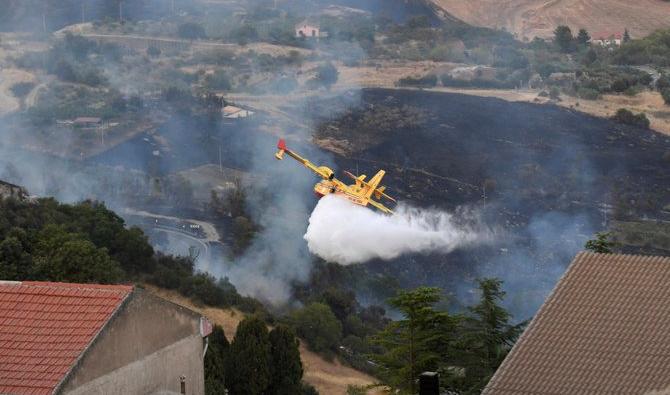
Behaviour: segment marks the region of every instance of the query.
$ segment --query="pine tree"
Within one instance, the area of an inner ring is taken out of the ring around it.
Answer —
[[[628,30],[626,29],[625,29],[623,37],[623,43],[627,43],[627,42],[631,41],[631,38]]]
[[[235,337],[230,346],[226,366],[226,386],[232,395],[260,395],[265,393],[270,383],[271,367],[269,335],[265,323],[255,316],[244,320],[238,326]]]
[[[266,393],[274,395],[290,395],[299,394],[302,389],[303,366],[300,358],[299,343],[293,331],[285,325],[279,325],[272,330],[269,335],[269,339],[271,347],[271,369],[272,367],[270,386]]]
[[[574,40],[571,29],[567,26],[561,25],[556,28],[554,32],[554,41],[561,51],[566,53],[571,52],[573,48],[573,44]]]
[[[577,36],[577,41],[579,45],[583,46],[587,46],[591,38],[587,30],[585,29],[580,29]]]
[[[502,282],[497,279],[485,279],[477,281],[481,295],[479,303],[468,308],[469,314],[464,323],[463,344],[465,352],[462,359],[465,369],[465,391],[478,393],[490,379],[509,351],[520,334],[525,323],[519,324],[514,326],[510,324],[511,315],[499,304],[504,298],[505,292],[501,290]]]
[[[599,253],[613,253],[612,249],[616,246],[616,243],[610,240],[611,233],[607,232],[599,232],[595,234],[596,238],[591,240],[588,240],[585,245],[585,249],[592,252]]]
[[[441,290],[437,288],[422,287],[412,291],[402,292],[388,302],[403,314],[404,319],[392,323],[375,336],[374,342],[384,348],[385,352],[370,357],[381,366],[380,373],[387,383],[395,389],[406,391],[412,394],[417,391],[416,382],[420,373],[427,370],[436,370],[444,361],[449,359],[448,354],[455,326],[455,320],[444,312],[435,311],[433,307],[441,298]]]
[[[223,329],[219,326],[214,326],[213,330],[208,339],[208,349],[204,359],[205,381],[205,391],[207,395],[217,395],[225,393],[225,374],[226,360],[230,346]]]

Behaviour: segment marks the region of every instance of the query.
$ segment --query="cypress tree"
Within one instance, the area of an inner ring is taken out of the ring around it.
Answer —
[[[469,314],[465,321],[463,338],[466,350],[463,360],[466,374],[465,380],[468,391],[479,393],[490,379],[513,345],[525,326],[525,322],[517,325],[510,325],[511,315],[500,305],[506,293],[502,289],[502,282],[498,279],[481,279],[478,283],[481,294],[479,303],[468,308]]]
[[[250,317],[242,321],[238,326],[235,337],[230,346],[226,366],[226,386],[232,395],[258,395],[265,394],[270,382],[271,371],[270,344],[267,328],[264,322],[256,317]]]
[[[303,366],[300,358],[299,343],[293,331],[285,325],[279,325],[270,332],[269,338],[271,349],[271,382],[267,393],[275,395],[289,395],[300,394],[302,387],[301,381],[303,374]]]
[[[207,352],[205,356],[204,364],[205,376],[205,391],[207,395],[217,395],[225,393],[225,372],[226,360],[230,345],[225,335],[223,328],[217,325],[214,328],[208,339],[209,344]]]

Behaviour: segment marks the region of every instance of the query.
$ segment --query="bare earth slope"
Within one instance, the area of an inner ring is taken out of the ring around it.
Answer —
[[[321,395],[337,395],[346,394],[348,385],[364,386],[374,383],[375,379],[363,373],[342,364],[337,361],[327,361],[320,356],[308,350],[305,345],[301,343],[300,350],[304,371],[304,380],[313,385]],[[150,286],[146,286],[149,291],[161,297],[205,315],[210,321],[223,327],[226,336],[231,340],[240,321],[244,318],[244,314],[235,310],[226,310],[210,307],[197,306],[191,300],[180,295],[176,292]]]
[[[536,36],[549,37],[556,26],[565,23],[573,29],[586,28],[589,32],[612,31],[622,31],[627,27],[632,36],[638,38],[659,29],[670,28],[670,3],[662,0],[468,0],[430,0],[450,14],[470,24],[495,28],[503,28],[516,34],[519,39],[531,39]]]

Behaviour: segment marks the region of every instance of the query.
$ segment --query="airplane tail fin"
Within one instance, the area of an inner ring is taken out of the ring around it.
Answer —
[[[284,154],[287,149],[286,144],[284,139],[279,139],[277,146],[278,150],[279,151],[275,154],[275,158],[279,160],[282,160]]]

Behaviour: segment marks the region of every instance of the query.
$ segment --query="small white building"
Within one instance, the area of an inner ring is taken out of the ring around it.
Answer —
[[[592,35],[591,40],[591,44],[599,45],[604,47],[611,46],[620,46],[623,41],[623,33],[619,32],[599,32]]]
[[[255,113],[249,110],[243,109],[242,108],[230,105],[228,105],[222,108],[222,117],[229,119],[241,118],[245,118],[249,117]]]
[[[319,38],[321,33],[320,32],[320,28],[319,24],[311,22],[307,20],[305,20],[295,26],[296,36],[298,38]]]

